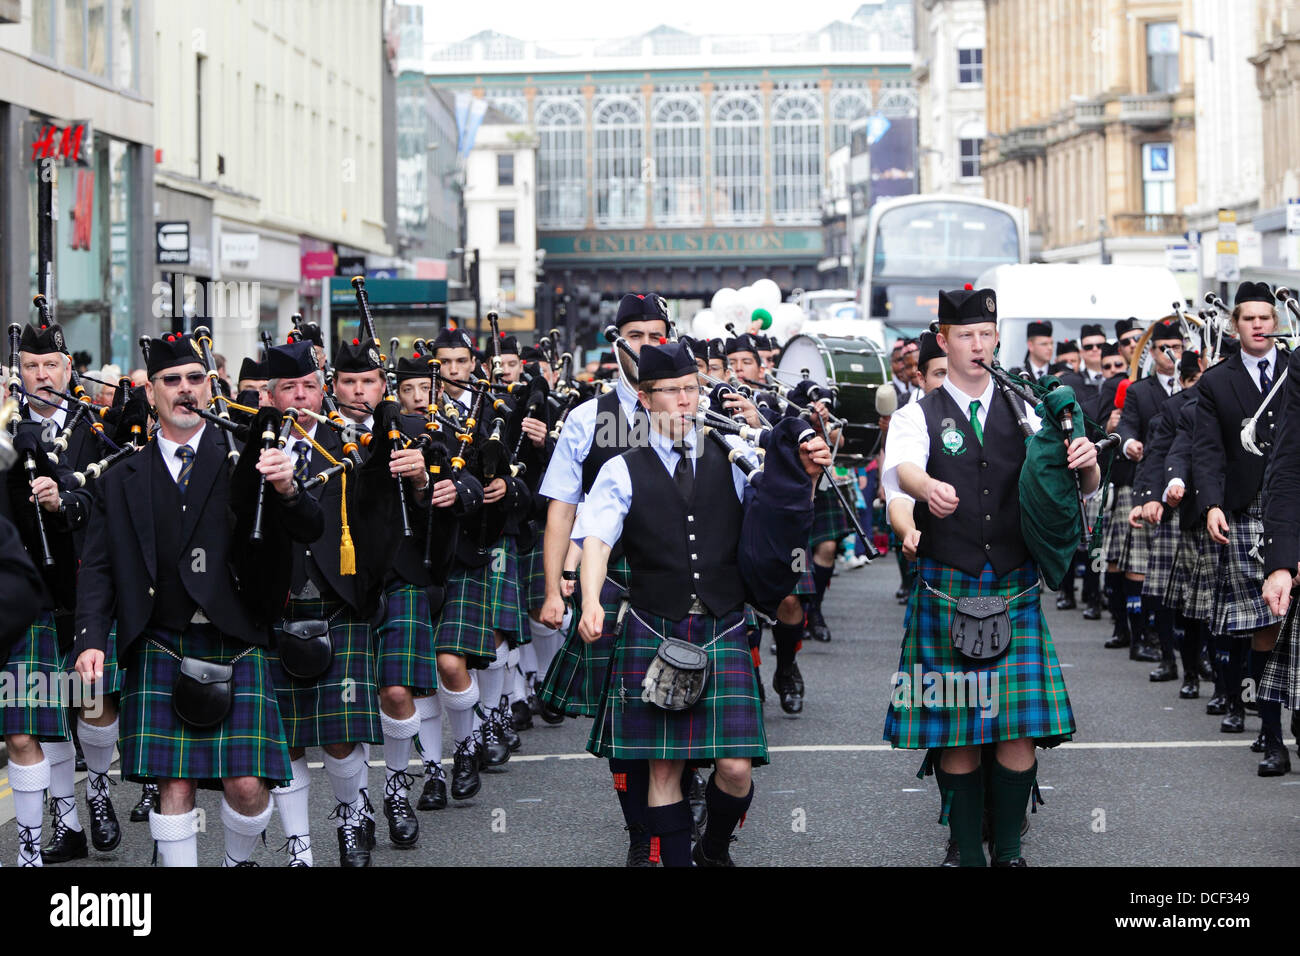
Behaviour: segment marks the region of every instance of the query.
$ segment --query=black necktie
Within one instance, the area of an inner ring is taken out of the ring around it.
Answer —
[[[679,492],[685,501],[689,503],[693,501],[694,481],[694,470],[690,455],[691,450],[683,445],[678,445],[677,449],[680,456],[674,471],[674,481]]]
[[[1267,359],[1261,359],[1258,363],[1260,384],[1262,392],[1266,392],[1272,387],[1272,381],[1268,374],[1268,369],[1269,363]]]

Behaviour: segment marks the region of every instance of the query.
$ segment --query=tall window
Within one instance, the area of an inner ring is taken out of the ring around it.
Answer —
[[[514,184],[514,154],[510,153],[501,153],[497,155],[497,182],[498,186],[509,186]]]
[[[958,84],[963,85],[980,85],[984,83],[983,49],[978,47],[961,48],[957,51],[958,55]]]
[[[713,106],[713,167],[712,188],[714,221],[720,224],[750,224],[762,222],[763,216],[762,122],[761,103],[757,91],[732,91],[719,94]]]
[[[703,185],[702,110],[698,98],[688,94],[671,94],[657,100],[653,115],[654,205],[655,222],[660,225],[687,225],[701,223],[703,216]]]
[[[515,209],[498,209],[498,242],[502,245],[515,244]]]
[[[1179,88],[1178,63],[1179,53],[1179,30],[1177,22],[1156,22],[1146,24],[1147,60],[1147,89],[1149,93],[1168,93],[1177,92]]]
[[[537,111],[537,125],[539,140],[538,159],[538,224],[542,229],[585,225],[585,139],[580,98],[551,100],[539,104]]]
[[[823,157],[821,107],[814,91],[797,90],[779,94],[773,105],[772,133],[774,220],[781,222],[815,222],[820,220],[820,204],[823,181],[822,161]]]
[[[645,185],[642,179],[642,164],[644,157],[643,112],[637,101],[628,96],[611,96],[598,103],[593,112],[593,125],[595,140],[595,225],[604,227],[642,225],[645,218]]]
[[[831,106],[831,152],[850,144],[850,129],[854,121],[866,116],[870,110],[870,93],[864,89],[845,88],[836,90],[832,95]]]
[[[1142,146],[1143,170],[1143,211],[1150,214],[1172,214],[1176,212],[1174,150],[1172,143],[1147,143]]]
[[[983,142],[982,138],[960,138],[959,146],[960,177],[965,178],[976,178],[980,176],[980,156]]]
[[[499,285],[502,299],[506,301],[514,301],[516,289],[516,270],[512,269],[501,269],[499,273]]]

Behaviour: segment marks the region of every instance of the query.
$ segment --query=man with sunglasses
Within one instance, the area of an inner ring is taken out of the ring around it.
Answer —
[[[210,383],[192,338],[173,334],[149,343],[146,388],[160,426],[154,441],[124,462],[107,470],[97,484],[79,579],[76,625],[76,669],[87,684],[103,676],[110,629],[116,623],[117,651],[125,669],[121,703],[121,766],[124,779],[157,778],[161,802],[148,818],[161,863],[166,866],[197,866],[196,836],[201,827],[195,804],[195,788],[219,782],[227,866],[246,865],[270,818],[269,787],[289,779],[292,772],[269,662],[269,625],[250,599],[251,587],[231,570],[247,541],[237,539],[235,515],[250,503],[235,501],[236,483],[228,474],[229,436],[206,424],[192,409],[209,405]],[[311,539],[323,525],[319,506],[297,488],[290,459],[281,449],[246,449],[265,484],[264,521],[280,541]],[[206,665],[230,666],[231,705],[217,725],[185,721],[182,676]]]

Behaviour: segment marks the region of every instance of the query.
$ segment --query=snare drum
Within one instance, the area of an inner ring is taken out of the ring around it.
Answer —
[[[835,389],[837,399],[834,414],[846,421],[835,457],[839,464],[863,464],[874,454],[879,438],[879,416],[876,403],[877,389],[890,386],[888,368],[883,349],[864,337],[841,337],[801,334],[789,340],[781,354],[777,377],[783,386],[792,387],[807,374],[814,382]]]

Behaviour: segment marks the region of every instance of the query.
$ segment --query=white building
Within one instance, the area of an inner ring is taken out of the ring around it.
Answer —
[[[162,152],[156,172],[160,208],[167,201],[192,212],[191,235],[208,250],[207,260],[178,270],[226,283],[240,282],[240,307],[218,316],[210,306],[216,345],[231,358],[256,354],[259,329],[281,333],[295,310],[312,317],[320,282],[304,283],[325,257],[390,253],[385,214],[383,0],[247,0],[239,4],[170,0],[157,4],[154,17],[157,71],[155,144]],[[256,316],[241,314],[255,297]],[[258,283],[258,296],[248,295],[252,283]],[[159,219],[169,218],[168,209],[159,208]]]
[[[484,311],[495,309],[502,316],[502,328],[532,329],[535,297],[537,236],[536,225],[536,133],[526,125],[515,123],[494,109],[487,110],[465,167],[466,249],[478,250],[480,292]],[[527,321],[510,322],[511,315]]]
[[[920,192],[983,195],[984,190],[980,167],[980,153],[986,134],[984,69],[985,9],[983,0],[916,0],[916,81],[919,103],[919,158]]]

